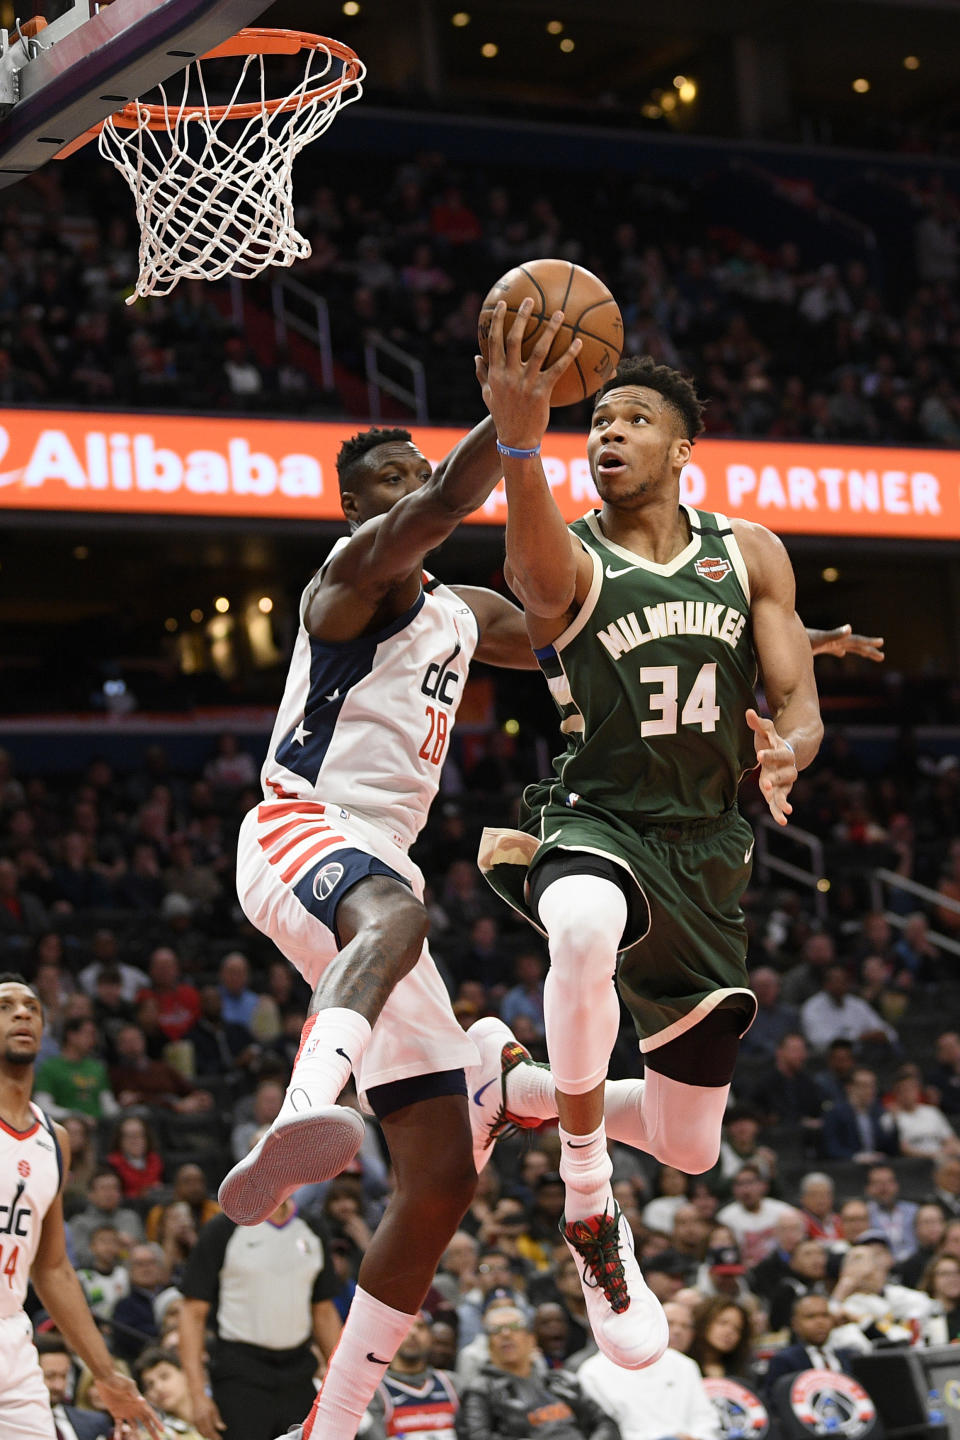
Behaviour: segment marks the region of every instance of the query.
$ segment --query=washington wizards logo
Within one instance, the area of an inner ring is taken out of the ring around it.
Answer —
[[[730,562],[724,558],[718,557],[703,557],[695,562],[695,570],[702,577],[717,583],[723,580],[732,570]]]
[[[344,875],[344,866],[337,862],[332,862],[325,865],[317,872],[313,882],[313,893],[318,900],[324,901],[330,896]]]

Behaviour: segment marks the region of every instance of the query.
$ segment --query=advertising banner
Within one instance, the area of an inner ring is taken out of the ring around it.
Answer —
[[[308,521],[340,519],[335,459],[342,440],[359,427],[354,423],[35,410],[0,411],[0,510],[67,511]],[[779,533],[896,538],[960,539],[960,452],[765,441],[702,439],[682,477],[682,498],[695,507],[756,520]],[[567,520],[575,518],[596,503],[582,435],[557,432],[543,441],[543,464],[550,486]],[[417,443],[432,462],[438,461],[465,433],[459,429],[410,426]],[[502,486],[472,518],[475,523],[502,524],[506,512]]]

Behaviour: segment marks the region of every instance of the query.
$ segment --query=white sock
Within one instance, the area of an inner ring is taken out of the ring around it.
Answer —
[[[511,1113],[526,1118],[549,1119],[557,1117],[556,1092],[555,1082],[551,1071],[529,1063],[520,1063],[506,1077],[507,1108]]]
[[[323,1010],[308,1018],[303,1028],[300,1050],[296,1059],[284,1102],[284,1109],[299,1111],[304,1108],[303,1100],[294,1093],[300,1090],[306,1091],[311,1106],[321,1106],[334,1104],[363,1055],[371,1038],[371,1027],[368,1021],[357,1012],[343,1007]]]
[[[304,1425],[303,1440],[310,1440],[312,1432],[318,1440],[354,1440],[360,1422],[393,1357],[413,1324],[416,1317],[396,1310],[371,1296],[357,1286],[340,1339],[329,1361],[327,1372],[313,1407]]]
[[[581,1135],[568,1132],[561,1126],[559,1130],[562,1148],[559,1170],[566,1186],[565,1217],[568,1222],[602,1213],[608,1205],[612,1214],[611,1192],[612,1162],[607,1150],[605,1129],[602,1121],[600,1126],[590,1134]]]

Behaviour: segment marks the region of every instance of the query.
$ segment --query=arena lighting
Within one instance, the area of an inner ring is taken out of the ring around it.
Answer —
[[[511,736],[518,735],[520,728],[520,723],[515,719],[512,718],[505,721],[503,727],[504,732]]]
[[[648,102],[641,108],[641,113],[644,118],[653,119],[658,119],[662,117],[663,112],[660,106],[653,102]]]
[[[174,633],[178,628],[178,621],[173,617],[168,617],[164,623],[165,630],[169,633]]]
[[[468,12],[458,11],[451,16],[451,24],[457,28],[465,28],[471,21],[471,16]]]
[[[224,614],[228,612],[230,608],[230,602],[228,598],[224,596],[217,596],[214,601],[214,609],[220,614]]]
[[[920,61],[918,57],[914,55],[906,55],[903,60],[903,65],[907,70],[914,71],[920,68]]]
[[[863,77],[857,77],[852,83],[852,87],[855,92],[859,94],[864,94],[868,92],[870,88],[870,84],[869,80]]]
[[[668,91],[662,94],[660,98],[660,106],[664,112],[669,113],[675,110],[678,102],[676,95]]]
[[[678,95],[681,102],[685,104],[692,103],[697,94],[697,85],[693,80],[686,79],[683,84],[678,87]]]
[[[546,29],[549,34],[554,35],[558,35],[562,33],[564,28],[563,22],[559,20],[552,20],[547,23]]]
[[[262,596],[258,601],[258,608],[261,613],[266,614],[271,613],[274,606],[273,600],[268,596]]]
[[[824,894],[829,892],[831,888],[831,883],[829,879],[825,877],[822,877],[816,881],[816,889],[819,893]]]
[[[496,43],[488,42],[481,46],[481,53],[484,58],[493,58],[499,53],[499,47]]]
[[[687,77],[681,74],[674,76],[673,83],[674,86],[679,92],[687,82]]]
[[[359,14],[361,7],[357,0],[344,0],[342,7],[342,13],[347,16],[355,16]]]
[[[575,48],[575,41],[568,37],[560,40],[560,50],[565,53],[571,53]]]
[[[828,566],[822,572],[821,577],[824,582],[829,583],[835,583],[839,578],[839,571],[836,567]]]
[[[191,621],[197,624],[201,623],[204,618],[204,613],[200,608],[195,608],[190,611],[190,617]]]
[[[89,556],[89,550],[87,546],[83,545],[78,545],[73,548],[72,552],[73,558],[79,561],[86,560]]]

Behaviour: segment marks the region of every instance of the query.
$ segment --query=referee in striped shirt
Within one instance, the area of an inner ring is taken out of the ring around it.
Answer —
[[[209,1440],[272,1440],[310,1411],[315,1395],[313,1341],[328,1359],[340,1335],[341,1323],[331,1298],[339,1288],[325,1232],[299,1215],[292,1200],[287,1200],[266,1220],[255,1226],[239,1227],[221,1213],[206,1223],[187,1262],[182,1288],[185,1299],[179,1322],[181,1358],[194,1408],[194,1425]],[[203,1359],[207,1327],[214,1331],[209,1357],[210,1395],[206,1388]]]

